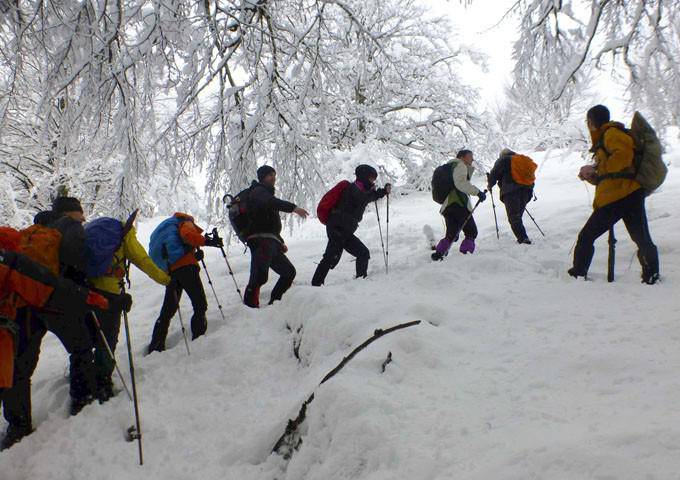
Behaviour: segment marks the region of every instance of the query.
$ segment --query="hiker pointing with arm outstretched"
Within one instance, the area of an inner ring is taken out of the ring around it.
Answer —
[[[257,170],[258,181],[251,185],[247,201],[249,210],[250,222],[246,243],[251,252],[251,264],[249,281],[244,296],[244,304],[252,308],[259,308],[259,295],[261,286],[267,282],[270,268],[280,275],[279,279],[271,292],[269,304],[281,299],[283,295],[290,287],[296,275],[295,268],[286,256],[288,249],[281,235],[282,227],[280,212],[293,213],[304,219],[308,217],[308,212],[292,203],[275,197],[276,170],[266,164]]]

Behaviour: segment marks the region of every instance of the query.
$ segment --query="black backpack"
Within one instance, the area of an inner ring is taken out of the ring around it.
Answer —
[[[434,170],[431,183],[432,199],[439,204],[443,204],[450,192],[454,189],[453,172],[454,162],[448,162],[448,163],[441,165]]]
[[[227,193],[223,198],[224,203],[229,200],[227,207],[229,220],[233,230],[237,236],[243,243],[247,243],[247,239],[250,235],[253,220],[249,210],[248,199],[253,188],[256,183],[254,181],[251,186],[241,191],[235,197]]]

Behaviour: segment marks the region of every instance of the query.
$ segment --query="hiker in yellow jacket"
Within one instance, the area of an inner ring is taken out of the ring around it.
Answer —
[[[127,220],[130,225],[129,230],[124,235],[121,245],[115,253],[111,267],[106,275],[88,279],[94,288],[108,298],[117,297],[122,291],[122,284],[125,280],[126,274],[126,262],[128,261],[136,266],[157,283],[166,286],[170,283],[170,277],[162,270],[157,267],[137,238],[135,229],[131,225],[132,220]],[[97,387],[96,394],[101,404],[114,396],[112,377],[114,365],[98,332],[95,332],[95,368]],[[111,307],[110,310],[100,313],[98,318],[103,332],[111,348],[115,353],[120,327],[122,310],[129,311],[131,304],[131,298],[126,304],[119,304],[118,308]]]
[[[635,144],[633,139],[624,129],[622,123],[610,121],[610,113],[606,106],[596,105],[587,112],[587,123],[593,143],[591,150],[594,156],[595,164],[582,167],[579,173],[579,178],[596,185],[593,212],[579,234],[574,251],[573,267],[568,270],[569,275],[576,278],[586,276],[594,254],[594,242],[622,218],[629,234],[638,247],[637,255],[642,268],[641,282],[652,285],[659,280],[659,261],[657,248],[652,241],[648,226],[645,205],[645,191],[642,186],[634,177]]]

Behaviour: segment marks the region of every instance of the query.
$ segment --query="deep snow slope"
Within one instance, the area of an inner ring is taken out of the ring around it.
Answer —
[[[208,335],[191,343],[191,356],[186,355],[177,320],[173,320],[166,353],[143,356],[164,292],[136,271],[133,276],[135,303],[131,317],[144,434],[145,466],[137,466],[136,445],[124,442],[123,432],[132,422],[132,407],[123,392],[104,406],[90,405],[76,418],[67,418],[66,358],[59,343],[49,336],[34,381],[35,433],[0,457],[1,480],[46,479],[306,479],[660,479],[677,478],[680,467],[680,236],[676,198],[680,184],[680,156],[676,151],[667,185],[647,202],[652,235],[660,250],[663,283],[652,287],[641,285],[634,249],[622,226],[618,226],[617,283],[606,283],[606,238],[599,241],[589,283],[566,276],[576,235],[589,214],[592,189],[575,179],[578,159],[554,157],[541,165],[536,201],[529,208],[547,235],[544,239],[526,218],[534,246],[516,245],[501,206],[497,205],[502,238],[496,239],[490,201],[480,207],[477,216],[480,233],[475,254],[464,256],[453,250],[444,262],[432,264],[422,230],[427,223],[440,235],[443,223],[427,193],[393,194],[390,216],[390,273],[385,275],[375,214],[371,206],[358,233],[373,254],[368,280],[352,280],[354,264],[345,256],[320,290],[308,285],[325,245],[324,231],[313,218],[289,236],[290,256],[299,270],[296,283],[281,303],[255,311],[242,307],[218,251],[207,251],[208,264],[227,318],[222,321],[206,282],[210,305]],[[315,387],[317,392],[303,427],[302,446],[289,463],[269,452],[291,418]],[[417,319],[423,323],[382,338],[357,355],[340,373],[320,388],[315,386],[343,357],[372,334],[374,329]],[[235,246],[229,255],[242,289],[247,279],[249,257]],[[121,333],[118,359],[127,375],[124,337]],[[147,238],[154,222],[140,225],[140,237]],[[182,310],[186,324],[192,311],[185,298]],[[293,341],[300,342],[299,361],[293,355]],[[394,359],[381,374],[388,351]],[[265,301],[274,281],[262,289]]]

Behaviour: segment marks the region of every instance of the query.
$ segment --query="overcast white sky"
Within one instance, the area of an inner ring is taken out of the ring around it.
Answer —
[[[499,22],[508,9],[515,4],[517,0],[474,0],[468,6],[466,0],[421,0],[430,7],[433,13],[448,16],[465,42],[488,56],[488,72],[482,72],[474,67],[463,72],[463,78],[481,91],[482,101],[489,105],[503,102],[504,96],[504,87],[510,83],[512,71],[515,63],[512,57],[512,46],[518,35],[519,19],[512,15]],[[625,88],[613,80],[607,71],[594,72],[595,77],[591,83],[596,101],[608,105],[612,111],[614,117],[625,118],[631,114],[627,109]]]
[[[514,62],[512,58],[512,46],[517,36],[517,28],[518,22],[516,18],[509,17],[499,24],[500,20],[505,12],[514,4],[516,0],[477,0],[466,6],[464,2],[457,0],[424,0],[434,13],[448,16],[461,39],[463,43],[470,45],[488,56],[488,72],[483,72],[476,68],[471,68],[461,73],[464,79],[480,89],[484,101],[492,104],[496,101],[501,101],[504,96],[503,89],[510,80]]]

